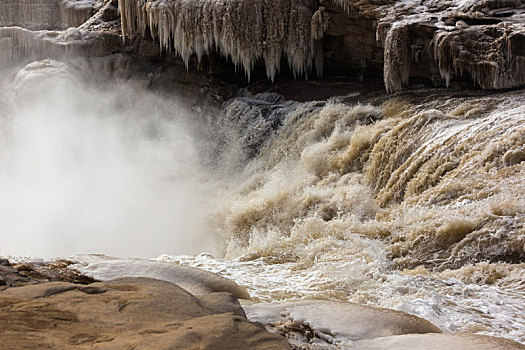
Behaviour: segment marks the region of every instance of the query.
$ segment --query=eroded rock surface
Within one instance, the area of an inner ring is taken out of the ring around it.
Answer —
[[[251,323],[245,318],[236,298],[226,293],[211,293],[199,299],[172,283],[148,278],[123,278],[105,282],[94,283],[86,286],[61,282],[54,282],[8,289],[0,292],[0,335],[3,349],[69,349],[73,348],[116,349],[130,348],[139,349],[286,349],[290,346],[284,337],[267,332],[262,325]]]
[[[73,269],[68,268],[73,262],[66,260],[57,260],[50,263],[42,263],[36,264],[26,263],[12,264],[6,259],[0,259],[0,290],[13,287],[17,287],[55,281],[83,284],[87,284],[97,282],[93,278],[86,276]]]
[[[370,307],[354,304],[323,301],[301,301],[279,304],[256,304],[245,307],[249,320],[264,323],[276,328],[285,333],[296,331],[308,333],[310,337],[317,337],[331,343],[337,343],[388,336],[395,335],[417,333],[441,333],[440,329],[425,319],[394,310]]]
[[[289,302],[280,304],[261,304],[245,305],[247,317],[252,321],[261,322],[287,336],[291,344],[298,349],[318,350],[325,349],[335,349],[356,350],[360,349],[375,350],[383,349],[436,350],[504,349],[515,350],[525,349],[523,345],[511,340],[475,334],[459,333],[441,333],[440,329],[428,321],[419,317],[402,312],[393,310],[346,303],[312,300],[308,301]]]

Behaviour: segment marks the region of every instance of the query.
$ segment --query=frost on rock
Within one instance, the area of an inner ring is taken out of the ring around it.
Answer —
[[[515,88],[525,85],[525,0],[445,0],[441,1],[429,0],[418,1],[414,0],[402,0],[391,6],[385,6],[378,11],[377,38],[379,44],[384,46],[384,77],[386,88],[389,92],[399,91],[406,85],[416,63],[424,64],[438,71],[441,79],[448,85],[454,77],[468,77],[483,89],[496,89]],[[426,45],[422,45],[415,39],[421,39],[421,29],[424,25],[433,29]],[[425,54],[428,59],[423,63],[417,61]],[[421,53],[421,46],[427,51]],[[433,52],[428,52],[431,45]]]
[[[60,24],[60,12],[58,0],[2,0],[0,3],[0,27],[5,26],[22,26],[29,29],[56,29]]]
[[[62,26],[66,28],[73,27],[77,27],[81,25],[87,21],[95,12],[94,10],[95,0],[60,0],[60,10]]]
[[[94,14],[94,10],[95,0],[2,0],[0,3],[0,27],[19,26],[33,30],[47,30],[58,29],[81,25]]]
[[[32,26],[25,27],[20,23],[6,22],[6,13],[7,3],[0,3],[0,22],[14,25],[0,26],[0,68],[13,64],[20,64],[49,58],[61,60],[67,57],[84,56],[84,57],[105,56],[121,50],[122,43],[120,33],[120,23],[116,6],[116,1],[110,0],[54,0],[60,6],[54,9],[62,23],[52,25],[52,29],[35,29],[40,26],[39,22]],[[34,0],[27,0],[25,4],[29,10],[34,9]],[[12,4],[19,0],[7,0]]]
[[[54,42],[61,32],[49,31],[33,31],[20,27],[0,27],[0,37],[4,41],[4,45],[2,45],[4,62],[8,63],[17,61],[21,58],[25,58],[32,59],[35,53],[37,53],[41,56],[45,57],[56,56],[53,52],[56,52],[56,49],[60,49],[60,54],[65,54],[65,46],[63,45],[55,47]]]
[[[374,10],[380,6],[394,4],[397,0],[320,0],[321,4],[326,3],[331,3],[341,8],[351,17],[356,17],[363,14],[363,12]]]
[[[107,54],[95,43],[96,38],[92,37],[81,32],[75,28],[70,28],[64,31],[51,31],[47,30],[33,31],[20,27],[0,27],[0,40],[5,40],[5,45],[0,41],[0,49],[5,60],[1,63],[19,63],[19,61],[25,61],[27,62],[44,58],[49,58],[60,59],[68,56],[83,55],[93,55],[97,56],[97,51],[101,51],[101,55]]]
[[[17,72],[11,84],[10,93],[15,99],[19,98],[23,100],[29,96],[33,96],[40,91],[45,91],[46,87],[52,81],[65,87],[70,87],[78,83],[76,73],[67,64],[52,60],[44,60],[42,61],[36,61],[29,64]]]
[[[311,20],[315,7],[315,2],[311,0],[255,0],[251,1],[239,0],[149,0],[118,0],[121,13],[122,31],[125,38],[129,38],[136,34],[145,36],[147,31],[158,41],[164,50],[174,50],[181,56],[187,66],[191,56],[195,54],[199,61],[205,55],[217,52],[231,59],[235,65],[243,68],[248,78],[257,61],[262,59],[265,64],[267,76],[273,80],[279,72],[281,57],[286,57],[294,76],[307,75],[316,62],[316,45],[311,36]]]
[[[523,52],[525,41],[525,31],[513,30],[512,26],[506,28],[498,25],[491,25],[480,30],[476,28],[470,28],[449,32],[443,32],[436,34],[435,45],[435,54],[442,77],[449,84],[452,74],[461,75],[466,71],[482,89],[499,89],[519,87],[525,84],[525,52]]]

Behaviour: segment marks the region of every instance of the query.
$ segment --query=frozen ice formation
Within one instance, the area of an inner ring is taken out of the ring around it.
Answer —
[[[4,0],[0,2],[0,26],[22,26],[31,29],[53,29],[60,26],[60,13],[59,2],[56,0]]]
[[[256,304],[249,306],[245,306],[246,315],[251,321],[266,324],[272,324],[293,329],[310,328],[316,336],[332,344],[348,345],[351,341],[404,334],[442,333],[440,329],[427,320],[398,311],[381,308],[377,308],[355,304],[326,301],[317,301],[304,300],[279,304]]]
[[[243,68],[248,78],[256,62],[262,59],[265,65],[268,78],[274,79],[279,71],[282,57],[286,57],[294,76],[306,75],[313,67],[316,60],[316,46],[311,36],[310,24],[314,8],[314,2],[310,0],[256,0],[252,1],[236,0],[217,1],[213,0],[157,0],[153,1],[139,0],[119,0],[122,23],[122,31],[125,38],[129,38],[136,34],[144,36],[149,32],[153,38],[159,41],[162,48],[166,50],[173,49],[181,56],[187,66],[192,55],[196,54],[199,61],[205,55],[216,52],[231,59],[235,65]]]
[[[21,26],[28,29],[53,29],[64,28],[81,25],[94,14],[94,10],[95,0],[3,0],[0,4],[0,26]]]
[[[525,0],[485,0],[481,1],[459,0],[430,1],[399,1],[390,7],[382,7],[378,25],[377,38],[385,44],[384,57],[384,78],[386,89],[391,92],[398,91],[408,84],[409,78],[420,65],[438,66],[430,68],[431,73],[437,71],[448,87],[453,77],[467,76],[483,89],[500,89],[521,87],[525,82]]]
[[[49,59],[62,59],[73,56],[104,56],[121,51],[120,24],[116,7],[116,1],[108,0],[8,0],[0,2],[0,66],[5,65],[30,62],[34,60]],[[115,16],[108,15],[115,12]]]
[[[5,0],[0,3],[0,56],[10,59],[36,52],[39,59],[68,54],[99,56],[117,52],[133,52],[144,58],[172,58],[175,52],[187,66],[196,61],[200,63],[205,56],[211,57],[209,64],[212,69],[216,59],[221,56],[243,71],[249,79],[256,66],[265,67],[267,77],[272,81],[278,76],[285,61],[294,77],[307,77],[314,70],[319,76],[325,71],[339,75],[357,75],[362,81],[369,72],[382,71],[387,92],[399,91],[417,79],[424,79],[435,85],[448,85],[453,82],[470,81],[484,89],[498,89],[517,88],[525,84],[525,0],[321,0],[317,2],[312,0],[17,0]]]
[[[74,72],[66,64],[51,60],[45,60],[43,61],[37,61],[27,65],[16,74],[12,83],[11,92],[14,97],[24,96],[26,97],[35,94],[38,89],[44,89],[51,79],[52,80],[57,83],[64,84],[65,86],[78,83]]]

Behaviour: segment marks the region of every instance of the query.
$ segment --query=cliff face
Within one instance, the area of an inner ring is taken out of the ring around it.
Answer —
[[[469,79],[484,89],[516,88],[525,84],[525,76],[516,72],[523,72],[525,59],[523,46],[525,42],[525,0],[497,0],[472,1],[468,0],[381,1],[323,0],[321,10],[325,31],[325,39],[328,43],[325,56],[339,67],[359,69],[377,69],[383,66],[385,84],[387,91],[397,91],[408,85],[411,77],[429,79],[434,85],[449,84],[453,79],[461,77]],[[347,57],[348,63],[343,62]]]
[[[105,56],[118,52],[126,51],[122,44],[120,32],[120,17],[118,13],[116,1],[94,0],[8,0],[0,2],[0,58],[1,66],[9,64],[18,64],[48,58],[61,58],[80,56],[84,57]]]
[[[484,89],[516,88],[525,84],[525,0],[402,0],[321,0],[319,4],[311,0],[274,1],[266,0],[249,1],[239,0],[218,1],[164,0],[118,0],[119,14],[116,0],[8,0],[0,4],[0,52],[3,56],[18,57],[31,51],[37,52],[36,56],[67,55],[103,56],[115,52],[130,52],[144,58],[182,59],[186,66],[202,63],[204,57],[232,62],[236,68],[242,69],[249,80],[255,67],[264,66],[267,78],[274,81],[286,63],[294,77],[306,77],[314,72],[320,77],[325,70],[327,75],[353,75],[362,81],[366,76],[383,74],[386,88],[390,92],[399,91],[415,79],[423,79],[435,85],[447,85],[458,79],[469,80]]]
[[[95,13],[96,0],[4,0],[0,6],[0,27],[5,26],[20,26],[29,29],[37,30],[42,29],[52,29],[74,27],[81,25]]]

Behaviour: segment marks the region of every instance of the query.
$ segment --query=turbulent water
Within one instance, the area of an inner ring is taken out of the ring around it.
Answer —
[[[79,252],[101,252],[112,255],[153,257],[165,252],[157,260],[193,266],[216,272],[246,286],[256,301],[268,302],[310,299],[345,301],[397,309],[424,317],[446,331],[475,332],[525,341],[525,181],[525,97],[522,92],[490,93],[459,93],[437,90],[415,90],[394,96],[356,93],[323,101],[300,103],[286,100],[273,93],[234,99],[224,105],[222,113],[207,119],[198,117],[178,103],[125,86],[87,87],[62,65],[49,62],[45,77],[28,68],[5,84],[0,100],[3,129],[0,214],[2,255],[64,256]]]
[[[306,299],[340,300],[397,309],[424,317],[447,331],[475,332],[506,337],[525,342],[525,273],[523,261],[525,246],[524,216],[525,212],[525,97],[522,92],[491,94],[457,94],[441,91],[419,90],[394,97],[338,97],[329,101],[295,104],[279,101],[272,95],[238,99],[227,104],[223,118],[240,124],[241,146],[251,159],[224,191],[213,217],[226,242],[226,259],[216,259],[209,255],[191,256],[161,256],[157,260],[177,262],[218,272],[250,288],[250,293],[261,302]],[[262,134],[269,140],[257,148],[252,141]]]

